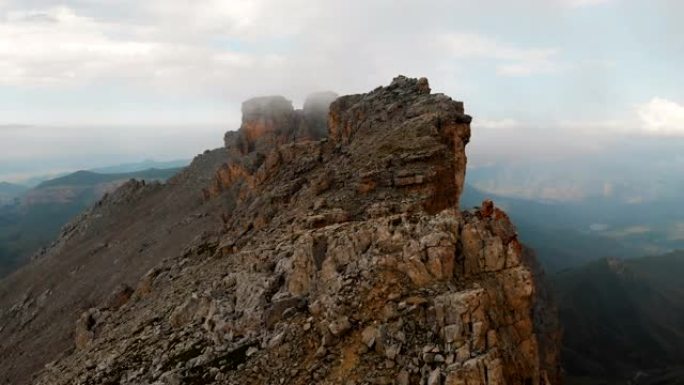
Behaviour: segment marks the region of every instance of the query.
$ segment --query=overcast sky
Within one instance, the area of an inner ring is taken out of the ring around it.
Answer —
[[[390,81],[397,74],[429,77],[433,90],[466,102],[467,111],[474,116],[471,160],[482,163],[508,157],[555,157],[599,150],[614,138],[678,140],[684,136],[684,35],[684,3],[680,0],[377,0],[250,0],[145,0],[96,1],[0,0],[0,179],[16,179],[40,169],[51,170],[97,166],[121,160],[183,158],[220,145],[223,131],[238,128],[240,102],[252,96],[281,93],[299,105],[308,92],[331,89],[341,94],[363,92]]]

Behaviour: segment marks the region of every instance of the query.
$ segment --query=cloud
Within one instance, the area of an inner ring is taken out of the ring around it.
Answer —
[[[605,232],[604,235],[609,237],[616,238],[625,238],[633,236],[637,236],[650,233],[654,230],[650,227],[645,225],[634,225]]]
[[[558,130],[561,130],[565,132],[572,132],[575,134],[589,135],[595,137],[614,136],[631,132],[633,125],[632,120],[614,119],[606,119],[602,120],[562,120],[552,123],[551,126]]]
[[[105,30],[110,27],[78,15],[67,7],[58,7],[40,11],[12,11],[7,13],[5,23],[0,24],[0,33],[4,38],[0,42],[0,85],[36,86],[78,81],[84,81],[105,73],[111,73],[114,68],[142,66],[152,52],[160,47],[150,43],[124,39],[116,40],[106,37]]]
[[[444,5],[442,1],[434,1],[434,7],[405,6],[404,10],[355,2],[338,5],[311,3],[300,0],[278,1],[227,1],[213,0],[196,3],[154,0],[142,2],[125,0],[122,4],[131,11],[121,15],[121,10],[104,5],[95,6],[88,2],[65,6],[37,6],[33,9],[11,1],[3,14],[0,7],[0,86],[35,87],[68,87],[88,85],[104,81],[129,83],[139,87],[214,90],[222,86],[257,92],[277,83],[281,89],[337,83],[342,73],[375,75],[382,73],[382,79],[409,70],[425,71],[425,61],[433,62],[432,69],[453,70],[453,59],[492,60],[492,72],[504,76],[523,76],[558,72],[558,48],[521,47],[480,33],[454,31],[447,19],[407,30],[402,18],[404,12],[427,20]],[[352,86],[369,87],[357,80]],[[381,21],[377,15],[388,13]],[[437,46],[424,41],[438,41]]]
[[[476,119],[472,123],[473,128],[494,129],[509,129],[520,128],[524,125],[520,121],[511,118],[507,118],[495,120],[489,119]]]
[[[637,107],[636,110],[641,122],[641,127],[644,133],[653,135],[670,136],[684,136],[684,106],[675,102],[665,99],[657,97]]]
[[[165,32],[170,30],[159,26],[138,25],[131,20],[109,21],[83,15],[68,7],[60,6],[37,11],[11,11],[6,14],[6,22],[0,25],[0,34],[5,38],[0,41],[0,85],[36,87],[45,86],[76,86],[92,84],[103,79],[168,85],[172,83],[181,84],[187,83],[187,76],[192,76],[193,81],[199,84],[212,83],[226,74],[248,68],[263,70],[278,65],[277,55],[269,54],[260,57],[246,52],[219,50],[200,44],[194,39],[187,40],[174,38]],[[231,17],[227,17],[228,30],[240,30],[247,28],[240,22],[230,23]],[[204,19],[209,23],[201,28],[209,28],[219,22],[208,16]],[[248,22],[249,16],[232,15]]]
[[[538,200],[548,202],[567,202],[578,201],[586,198],[587,194],[583,187],[571,181],[553,181],[556,183],[549,183],[541,178],[538,180],[511,181],[501,177],[497,179],[472,180],[468,182],[478,189],[495,195]]]
[[[680,56],[650,55],[640,63],[618,52],[635,48],[631,36],[612,34],[616,21],[623,22],[631,10],[606,14],[590,9],[609,0],[485,0],[477,2],[463,0],[314,2],[302,0],[146,0],[94,1],[0,0],[0,122],[58,126],[80,125],[75,138],[96,125],[183,123],[215,123],[225,130],[238,128],[240,101],[253,96],[280,93],[299,104],[310,91],[333,90],[341,94],[363,92],[383,84],[398,74],[428,77],[434,90],[465,101],[476,131],[469,149],[482,163],[491,159],[551,159],[602,150],[604,137],[636,132],[642,119],[628,108],[634,94],[643,94],[645,79],[636,77],[658,60],[676,62]],[[1,155],[13,153],[15,145],[0,140],[0,163],[12,161]],[[660,22],[656,13],[636,15],[639,22]],[[97,151],[117,151],[130,145],[114,143]],[[151,127],[128,133],[133,140]],[[78,146],[64,146],[58,150],[70,154]],[[664,89],[660,94],[676,95],[676,89]],[[26,150],[32,144],[23,142],[23,153],[39,154]],[[650,72],[663,78],[669,74]]]
[[[470,33],[451,33],[441,37],[442,43],[451,55],[457,58],[484,59],[491,59],[496,60],[496,73],[505,76],[527,76],[535,74],[546,74],[559,72],[564,66],[557,59],[559,51],[557,48],[523,48],[513,45],[482,35]]]
[[[574,8],[594,6],[612,3],[616,0],[559,0],[563,5]]]

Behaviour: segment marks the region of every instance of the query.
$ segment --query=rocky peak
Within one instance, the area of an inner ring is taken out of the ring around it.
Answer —
[[[333,142],[349,145],[353,157],[363,161],[357,164],[357,170],[364,175],[363,190],[371,191],[378,187],[395,187],[403,196],[407,190],[420,190],[426,197],[425,208],[433,212],[449,207],[456,207],[463,188],[466,166],[465,146],[470,138],[470,125],[471,117],[465,114],[462,102],[455,101],[443,94],[431,94],[427,79],[412,79],[399,75],[388,87],[380,87],[367,94],[345,96],[338,99],[330,106],[329,125],[330,137]]]
[[[217,171],[215,182],[207,188],[203,189],[204,198],[214,197],[232,185],[237,177],[249,177],[260,167],[268,154],[272,154],[278,147],[286,144],[312,141],[324,138],[328,136],[327,119],[330,104],[336,98],[336,94],[329,92],[319,92],[311,95],[306,99],[303,110],[294,110],[291,101],[281,96],[274,96],[258,97],[247,100],[242,105],[242,123],[238,131],[228,131],[223,138],[230,160]]]
[[[279,145],[289,141],[295,127],[295,113],[291,101],[288,100],[281,96],[271,96],[267,97],[258,97],[243,102],[242,107],[242,111],[243,117],[240,129],[244,142],[243,153],[261,150],[264,145]],[[275,143],[271,143],[274,139]]]
[[[227,190],[232,190],[232,195],[247,200],[256,195],[262,196],[256,202],[263,210],[266,217],[270,211],[299,212],[307,208],[276,207],[275,201],[267,201],[262,198],[274,192],[259,188],[271,175],[288,172],[292,178],[286,183],[296,185],[295,193],[315,197],[320,207],[334,210],[352,218],[372,217],[385,213],[395,213],[422,210],[435,213],[447,208],[457,208],[465,177],[466,163],[465,147],[470,137],[470,117],[464,113],[463,103],[442,94],[431,94],[427,79],[412,79],[399,76],[388,87],[380,87],[369,93],[340,97],[330,104],[327,120],[330,141],[311,141],[311,135],[290,135],[294,132],[302,132],[301,126],[278,126],[266,131],[278,134],[268,134],[258,139],[258,148],[250,152],[240,152],[233,150],[245,141],[255,115],[243,118],[243,124],[237,132],[227,134],[227,145],[234,158],[217,172],[216,183],[205,191],[205,198],[215,197]],[[301,168],[314,166],[321,159],[329,159],[324,167],[312,171],[314,180],[307,183],[308,189],[299,189],[304,181],[298,174],[302,174],[292,165],[308,160],[308,165],[296,165]],[[311,205],[312,199],[288,200]],[[284,146],[278,144],[289,138],[290,145]],[[326,109],[320,108],[316,112],[321,113]]]
[[[432,122],[441,131],[446,131],[460,124],[460,130],[453,131],[465,145],[469,139],[469,125],[471,118],[464,114],[463,102],[454,101],[446,95],[440,94],[432,95],[427,78],[411,79],[400,75],[394,79],[389,86],[378,88],[367,94],[343,96],[331,105],[330,124],[330,138],[335,140],[348,142],[355,131],[361,128],[357,119],[361,118],[364,124],[371,125],[373,121],[381,123],[396,121],[410,121],[418,117]],[[442,123],[451,127],[441,127]],[[372,116],[372,120],[363,119]]]
[[[293,114],[294,109],[291,101],[281,96],[265,96],[252,98],[242,103],[242,107],[241,110],[243,115],[242,124],[253,122],[259,120],[269,120],[274,124],[282,123]]]
[[[303,109],[299,110],[294,109],[291,101],[281,96],[256,97],[242,103],[242,123],[238,131],[226,133],[224,140],[226,147],[230,150],[236,150],[241,155],[252,153],[268,153],[280,145],[293,142],[316,140],[327,137],[327,118],[329,105],[336,99],[337,95],[331,92],[318,92],[310,95],[306,98]]]
[[[423,77],[418,79],[414,78],[409,78],[400,74],[399,76],[395,77],[387,88],[387,89],[404,93],[409,92],[407,93],[429,94],[431,91],[429,84],[428,79]]]
[[[227,133],[220,165],[213,163],[214,180],[206,184],[191,184],[204,194],[186,220],[196,236],[174,255],[167,255],[128,289],[111,282],[110,293],[73,321],[76,350],[51,364],[37,376],[36,384],[295,384],[554,385],[558,383],[558,331],[532,256],[518,241],[515,228],[505,213],[487,201],[477,210],[460,212],[458,206],[466,169],[465,147],[470,137],[470,118],[460,103],[443,94],[432,94],[426,79],[399,78],[366,94],[343,96],[331,103],[326,122],[330,138],[319,140],[304,122],[325,110],[326,103],[309,102],[300,113],[283,97],[252,99],[243,106],[243,123],[238,131]],[[110,248],[118,247],[120,226],[113,222],[110,228],[96,227],[97,235],[108,234]],[[58,258],[65,265],[75,245],[76,236],[63,244],[59,255],[47,256],[42,261]],[[169,245],[182,222],[166,227],[167,235],[156,235],[155,244]],[[184,178],[164,187],[174,191],[163,202],[177,200]],[[153,230],[160,224],[140,218],[140,225]],[[190,167],[199,168],[211,153],[197,159]],[[146,210],[157,213],[152,203]],[[84,237],[91,227],[83,226]]]

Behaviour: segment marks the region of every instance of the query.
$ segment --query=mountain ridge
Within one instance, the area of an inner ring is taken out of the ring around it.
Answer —
[[[105,194],[111,192],[131,178],[150,181],[165,180],[177,173],[179,169],[151,170],[121,174],[99,174],[88,171],[76,172],[44,182],[37,186],[23,191],[13,199],[11,204],[0,206],[0,277],[19,267],[43,247],[47,247],[67,222],[88,208]]]
[[[19,184],[10,183],[8,182],[0,181],[0,207],[3,205],[12,203],[16,197],[18,197],[22,193],[28,189],[27,187]]]
[[[56,186],[67,185],[85,185],[111,181],[116,180],[160,178],[167,178],[172,176],[183,168],[168,168],[164,169],[158,168],[148,168],[143,170],[119,173],[105,173],[88,170],[79,170],[69,174],[42,182],[34,188],[39,189]]]
[[[460,103],[442,94],[432,94],[426,79],[399,78],[366,94],[342,96],[330,104],[329,110],[296,111],[285,103],[261,98],[245,102],[241,130],[226,133],[224,148],[205,152],[165,184],[129,181],[68,226],[46,255],[0,283],[0,308],[12,309],[1,314],[0,355],[23,358],[0,362],[0,372],[16,384],[31,381],[27,373],[36,373],[33,384],[108,383],[137,384],[217,383],[221,384],[312,383],[354,383],[501,384],[542,385],[559,383],[558,348],[559,327],[532,254],[518,242],[515,228],[504,212],[485,201],[478,210],[459,212],[471,120]],[[29,285],[27,277],[45,275],[42,281]],[[55,271],[77,277],[64,282]]]
[[[684,372],[684,343],[684,287],[682,283],[680,273],[684,267],[684,250],[663,255],[622,260],[614,258],[608,258],[593,262],[585,266],[556,274],[553,280],[557,297],[561,319],[564,325],[564,358],[566,370],[574,376],[584,376],[598,378],[631,380],[634,384],[673,383],[672,379],[665,381],[669,372],[673,379]]]

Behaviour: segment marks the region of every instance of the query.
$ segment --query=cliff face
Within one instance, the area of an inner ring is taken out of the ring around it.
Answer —
[[[473,212],[458,212],[458,201],[463,185],[471,118],[464,113],[463,104],[441,94],[431,94],[427,80],[398,77],[389,85],[365,94],[340,97],[331,104],[327,122],[329,138],[321,124],[327,102],[309,103],[297,112],[286,99],[275,97],[252,99],[243,105],[243,123],[239,131],[228,133],[220,165],[213,161],[214,175],[196,186],[198,199],[194,211],[205,220],[195,227],[195,238],[154,266],[135,283],[115,289],[111,296],[82,307],[85,312],[73,318],[75,350],[46,366],[34,382],[40,384],[206,384],[363,384],[559,384],[557,324],[538,281],[533,259],[517,240],[515,229],[505,214],[488,201]],[[73,236],[45,260],[64,255],[79,236]],[[75,227],[84,238],[92,231],[87,218]],[[135,199],[145,200],[150,193],[142,192]],[[154,188],[173,191],[173,185]]]

